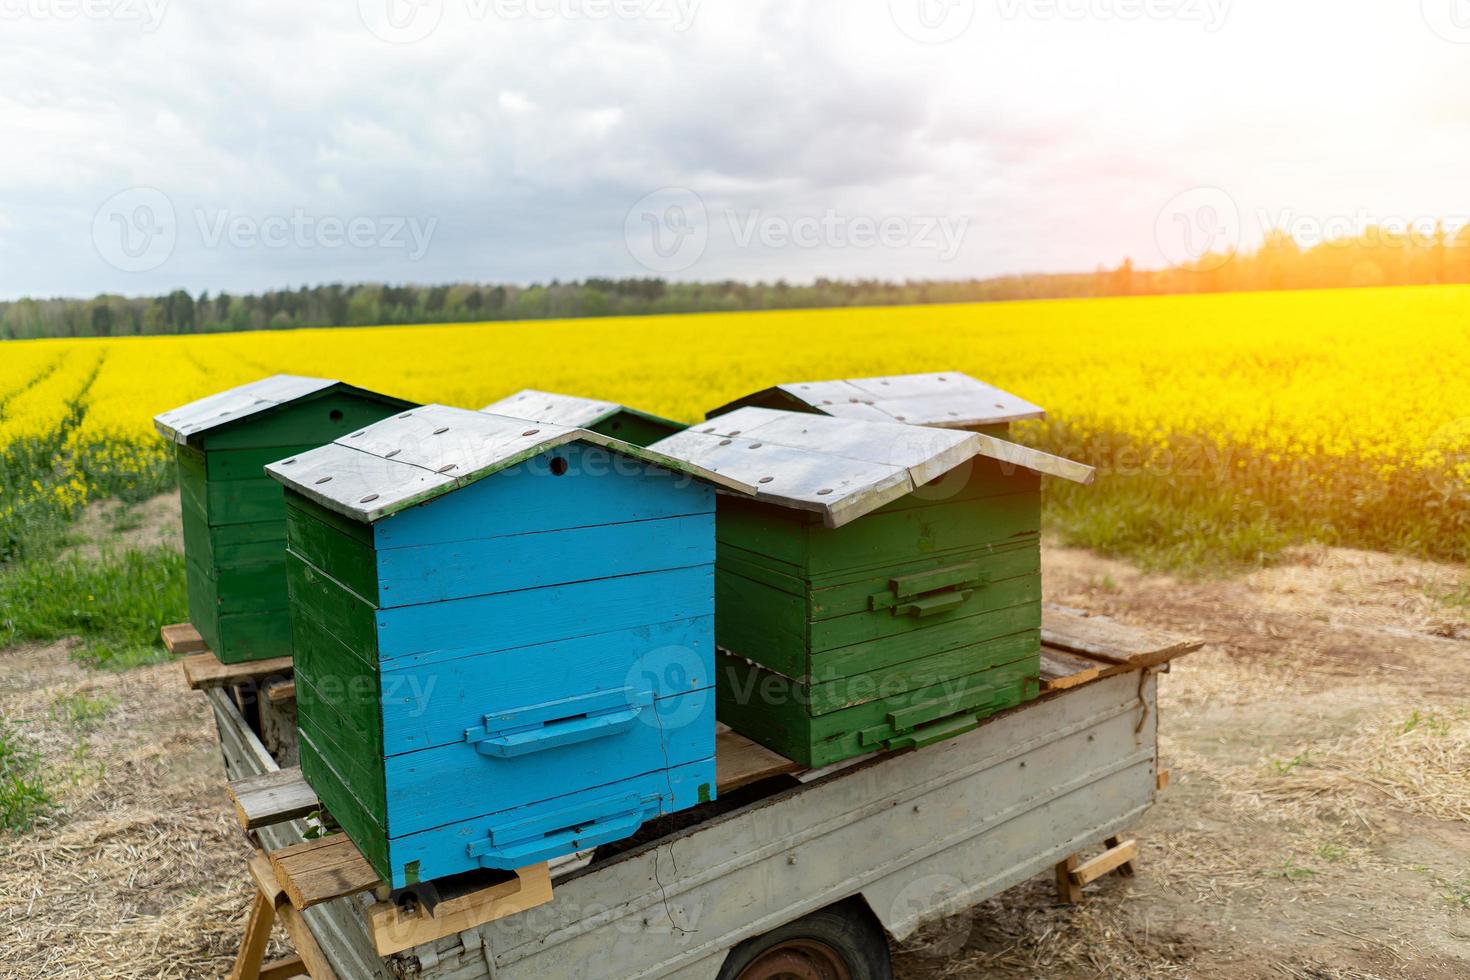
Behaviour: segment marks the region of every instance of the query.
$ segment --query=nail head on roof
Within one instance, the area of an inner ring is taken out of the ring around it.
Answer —
[[[433,434],[436,435],[442,434],[448,431],[448,426],[444,427],[441,427],[433,431]]]
[[[378,493],[373,493],[360,498],[360,503],[369,503],[380,498]]]
[[[280,465],[287,465],[294,464],[297,460],[295,457],[282,461]]]
[[[724,446],[731,444],[732,440],[728,438],[723,438],[725,439],[720,440],[719,445]]]
[[[740,435],[740,430],[735,430],[728,433],[732,437]]]
[[[764,445],[760,442],[753,442],[746,448],[753,449],[757,449]]]
[[[450,463],[440,468],[437,472],[442,474],[448,471],[457,467],[457,464]]]
[[[331,475],[322,477],[314,482],[318,485],[323,484],[332,480],[333,478]]]
[[[402,452],[401,448],[395,448],[387,453],[384,458],[390,459]]]
[[[399,419],[404,419],[408,418],[413,414],[410,412],[406,412],[398,416]]]
[[[817,491],[818,495],[827,495],[833,492],[832,488],[822,488]]]
[[[365,435],[365,430],[363,430],[352,434],[351,438],[357,438]]]
[[[760,484],[766,484],[772,482],[774,478],[770,476],[764,476],[759,479]]]
[[[533,428],[524,431],[521,433],[522,437],[527,437],[532,436],[539,433],[539,428]]]

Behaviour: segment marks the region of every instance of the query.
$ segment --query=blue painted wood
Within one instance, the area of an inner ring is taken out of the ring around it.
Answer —
[[[670,621],[713,615],[713,565],[691,567],[508,593],[380,610],[376,615],[379,659],[383,669],[418,666],[450,659]]]
[[[388,833],[397,837],[481,815],[547,801],[592,787],[602,787],[639,775],[696,761],[714,754],[715,693],[708,688],[656,701],[652,709],[642,709],[626,728],[607,728],[587,739],[526,754],[505,757],[483,754],[468,740],[392,757],[384,761],[387,790]]]
[[[574,528],[382,550],[377,553],[379,605],[383,608],[446,600],[711,563],[714,559],[714,514],[705,514]]]
[[[616,689],[644,680],[659,698],[709,686],[714,661],[713,616],[704,616],[504,651],[486,656],[462,657],[451,661],[383,671],[381,678],[384,752],[389,756],[462,740],[466,730],[480,723],[485,714],[546,699],[550,692],[587,693]]]
[[[378,550],[451,542],[468,538],[499,536],[714,512],[715,491],[690,477],[650,466],[590,445],[572,444],[555,449],[470,486],[382,520],[373,527]],[[565,460],[568,469],[563,476],[551,475],[553,459]]]
[[[632,800],[639,801],[641,822],[663,814],[676,812],[713,799],[715,790],[715,761],[712,756],[684,765],[640,775],[611,785],[593,787],[552,800],[470,819],[419,833],[391,838],[388,842],[393,888],[484,867],[512,868],[524,866],[528,834],[539,834],[550,842],[557,854],[571,853],[592,843],[574,833],[554,833],[558,829],[565,831],[591,821],[595,838],[599,818],[614,816]],[[558,828],[550,828],[547,819],[556,814],[554,822],[567,821]],[[618,826],[619,831],[629,829],[626,822]]]

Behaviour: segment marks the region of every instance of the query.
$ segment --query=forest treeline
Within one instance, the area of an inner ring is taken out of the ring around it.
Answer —
[[[101,295],[91,299],[25,299],[0,303],[0,339],[178,334],[269,329],[843,307],[1415,284],[1470,283],[1470,228],[1457,233],[1401,234],[1371,228],[1358,236],[1302,248],[1288,234],[1273,232],[1259,249],[1247,254],[1209,255],[1188,265],[1158,270],[1134,269],[1132,262],[1090,273],[1016,275],[982,280],[939,281],[817,280],[809,284],[723,281],[699,283],[671,282],[655,278],[591,279],[524,286],[465,283],[441,285],[332,284],[247,294],[174,292],[153,298]]]

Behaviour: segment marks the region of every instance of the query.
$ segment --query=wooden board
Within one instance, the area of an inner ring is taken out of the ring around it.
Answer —
[[[772,776],[800,772],[804,769],[796,762],[774,752],[723,726],[719,726],[716,739],[717,792],[723,795],[738,788]]]
[[[505,875],[500,883],[438,902],[427,915],[421,909],[411,912],[390,901],[377,902],[367,909],[368,924],[378,955],[386,956],[549,903],[554,896],[548,865],[544,862]]]
[[[381,879],[345,834],[335,834],[324,838],[306,841],[272,852],[270,862],[277,878],[294,908],[303,910],[333,899],[377,888]]]
[[[163,626],[160,631],[162,640],[167,650],[172,654],[179,656],[208,652],[208,648],[198,630],[191,623],[181,623]]]
[[[1156,630],[1128,626],[1103,615],[1089,615],[1082,611],[1045,603],[1042,618],[1042,643],[1069,653],[1078,654],[1131,670],[1154,665],[1198,649],[1203,642]]]
[[[290,673],[294,667],[292,657],[279,657],[233,664],[223,664],[211,651],[184,657],[181,662],[185,677],[192,690],[231,686],[270,676]]]
[[[1041,674],[1043,691],[1063,690],[1098,679],[1101,675],[1103,668],[1109,665],[1045,645],[1041,648]]]
[[[228,786],[228,791],[235,806],[237,817],[243,829],[247,831],[305,816],[318,809],[319,805],[315,794],[302,777],[300,769],[294,767],[231,782]]]

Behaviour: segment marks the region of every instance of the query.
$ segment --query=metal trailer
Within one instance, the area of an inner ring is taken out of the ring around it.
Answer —
[[[1158,790],[1157,673],[1169,665],[1157,663],[1082,682],[986,720],[971,732],[925,748],[853,760],[806,774],[768,779],[729,793],[714,805],[715,813],[614,852],[553,868],[555,899],[546,905],[383,958],[375,953],[363,916],[372,893],[348,896],[305,910],[305,919],[338,977],[526,980],[672,977],[705,980],[738,976],[738,967],[778,939],[789,955],[801,956],[803,934],[852,950],[849,957],[870,963],[873,972],[771,961],[769,971],[745,976],[887,976],[883,937],[900,942],[928,923],[964,910],[1121,833],[1151,806]],[[229,692],[207,690],[215,712],[227,771],[231,780],[278,769]],[[305,826],[298,821],[257,829],[261,844],[271,851],[300,840]]]

